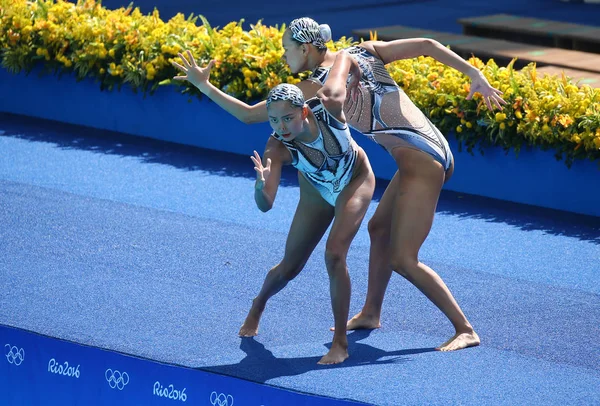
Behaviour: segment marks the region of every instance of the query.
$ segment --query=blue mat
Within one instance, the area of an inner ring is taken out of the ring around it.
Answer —
[[[4,286],[0,300],[0,323],[79,343],[172,364],[215,372],[298,391],[380,405],[417,404],[592,404],[600,402],[600,219],[443,192],[431,234],[420,256],[444,278],[483,340],[480,347],[448,354],[431,351],[452,334],[450,323],[411,285],[397,276],[392,279],[384,304],[382,329],[349,333],[351,359],[339,366],[325,367],[315,364],[331,342],[331,315],[322,241],[301,275],[268,303],[258,338],[241,340],[236,334],[267,270],[280,259],[298,194],[295,171],[286,169],[274,209],[265,215],[255,208],[252,196],[254,173],[250,158],[0,114],[0,283]],[[360,310],[366,290],[369,241],[365,223],[352,246],[348,259],[353,286],[351,313]],[[381,181],[367,218],[372,215],[386,182]]]

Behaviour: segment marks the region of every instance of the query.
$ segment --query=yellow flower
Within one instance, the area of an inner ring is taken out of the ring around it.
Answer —
[[[456,132],[459,133],[461,133],[463,130],[462,125],[458,125],[456,128]]]
[[[431,82],[435,81],[438,77],[438,73],[437,72],[434,72],[430,73],[427,77],[427,79]]]
[[[498,112],[495,114],[495,118],[496,122],[501,122],[505,120],[506,118],[506,114],[504,113]]]
[[[558,119],[558,121],[562,126],[566,128],[572,124],[573,124],[574,120],[567,114],[565,115],[560,115]]]

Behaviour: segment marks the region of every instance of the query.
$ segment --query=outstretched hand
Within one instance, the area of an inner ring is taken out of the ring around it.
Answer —
[[[491,86],[481,71],[476,74],[471,79],[470,93],[466,98],[466,100],[471,100],[475,93],[480,93],[487,107],[491,112],[496,106],[499,110],[503,110],[503,106],[507,103],[501,96],[503,93],[499,90]]]
[[[203,68],[198,66],[191,52],[188,49],[186,52],[187,58],[181,53],[178,54],[182,61],[182,65],[173,61],[170,63],[186,75],[178,75],[172,79],[181,81],[185,80],[189,81],[192,85],[196,86],[199,90],[204,91],[206,85],[209,83],[210,73],[215,61],[211,60],[206,67]]]
[[[271,170],[271,159],[269,158],[267,159],[266,166],[267,167],[263,166],[261,158],[257,151],[254,151],[254,156],[250,157],[253,162],[255,166],[254,168],[257,173],[257,181],[261,182],[263,187],[270,174]]]

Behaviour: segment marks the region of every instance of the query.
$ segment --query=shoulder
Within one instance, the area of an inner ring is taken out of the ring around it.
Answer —
[[[280,165],[286,165],[292,163],[292,157],[288,148],[284,143],[282,139],[277,134],[273,132],[267,141],[264,154],[264,159],[271,158],[272,162],[277,163]]]
[[[305,99],[309,99],[316,96],[317,91],[320,90],[323,85],[325,80],[326,80],[326,76],[325,76],[322,83],[317,80],[313,80],[309,77],[296,84],[296,86],[302,90]]]
[[[315,69],[305,80],[306,81],[318,84],[318,85],[323,86],[326,81],[331,69],[331,67],[322,67],[320,66]]]
[[[352,55],[359,55],[365,57],[371,57],[381,59],[376,50],[376,44],[380,41],[366,41],[357,45],[347,48],[348,52]]]
[[[323,104],[321,100],[317,97],[313,97],[307,100],[306,99],[306,103],[311,110],[311,111],[315,112],[319,111],[323,108]]]
[[[343,122],[338,119],[328,111],[326,107],[323,103],[319,98],[315,97],[310,99],[305,102],[314,114],[316,119],[320,121],[324,122],[331,127],[340,130],[344,130],[347,128],[347,124]]]

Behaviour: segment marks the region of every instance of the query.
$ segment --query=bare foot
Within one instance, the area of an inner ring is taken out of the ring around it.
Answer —
[[[381,327],[380,321],[379,317],[373,316],[364,315],[360,312],[350,319],[347,324],[347,330],[372,329],[376,329]],[[335,331],[334,326],[329,330]]]
[[[262,313],[263,310],[255,308],[255,301],[253,304],[244,322],[239,331],[238,335],[241,337],[252,337],[258,335],[259,324]]]
[[[455,334],[452,338],[436,349],[439,351],[453,351],[471,347],[477,346],[481,343],[479,337],[474,331],[470,333],[459,333]]]
[[[341,363],[346,360],[349,356],[347,351],[347,347],[342,346],[337,344],[332,344],[330,351],[326,355],[322,357],[318,364],[325,365],[337,364]]]

